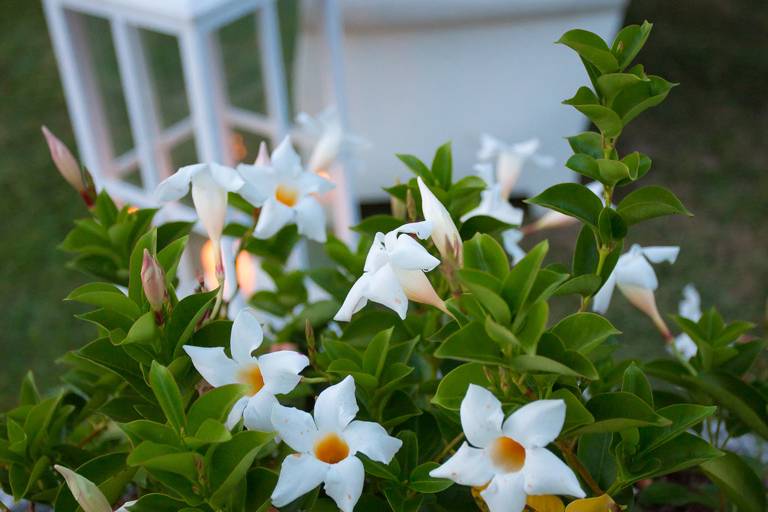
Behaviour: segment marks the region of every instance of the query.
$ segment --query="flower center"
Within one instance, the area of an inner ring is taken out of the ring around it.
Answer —
[[[295,206],[298,201],[298,189],[294,187],[282,184],[279,184],[275,192],[275,196],[278,201],[289,207]]]
[[[250,386],[250,390],[249,395],[252,396],[259,392],[264,385],[264,380],[260,368],[255,364],[239,371],[238,380],[242,383]]]
[[[314,452],[317,459],[330,464],[335,464],[345,459],[349,453],[349,448],[346,442],[335,433],[329,433],[317,440],[314,446]]]
[[[524,464],[526,456],[525,448],[519,442],[507,437],[499,437],[493,443],[490,448],[490,456],[494,464],[498,467],[507,472],[515,472],[520,470]]]

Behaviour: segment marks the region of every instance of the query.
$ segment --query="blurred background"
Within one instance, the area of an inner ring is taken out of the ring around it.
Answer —
[[[670,217],[640,225],[628,242],[650,245],[681,245],[677,264],[656,266],[660,284],[657,299],[663,313],[675,313],[683,286],[692,281],[701,293],[704,307],[717,306],[727,319],[744,318],[765,326],[768,271],[768,152],[764,140],[768,132],[768,4],[763,0],[636,0],[605,26],[652,21],[655,28],[640,58],[649,72],[679,83],[661,107],[646,112],[623,133],[620,146],[647,153],[655,162],[645,184],[661,184],[673,190],[696,216],[692,218]],[[72,148],[76,146],[42,6],[38,0],[3,0],[0,4],[0,206],[0,327],[3,355],[0,359],[0,406],[14,403],[18,379],[31,367],[42,387],[53,383],[60,369],[52,361],[67,350],[81,345],[93,335],[91,326],[74,318],[78,308],[62,299],[87,278],[64,267],[68,256],[56,249],[76,218],[85,215],[85,207],[54,169],[39,127],[45,123]],[[415,141],[409,138],[380,145],[377,129],[360,130],[398,104],[398,91],[359,90],[373,67],[386,68],[386,57],[376,51],[383,39],[390,38],[402,56],[402,75],[392,79],[407,88],[410,80],[435,80],[434,89],[451,89],[451,72],[460,80],[467,70],[451,66],[454,52],[435,64],[434,75],[416,59],[430,50],[412,36],[433,30],[419,20],[390,34],[361,14],[352,8],[348,38],[358,43],[347,50],[350,125],[353,131],[371,140],[371,168],[387,167],[386,178],[406,174],[391,152],[412,152],[427,160],[438,144],[453,138],[457,171],[470,174],[480,131],[457,131],[433,113],[442,105],[429,105],[429,122],[446,130],[432,129]],[[477,59],[492,59],[508,79],[545,76],[531,83],[542,90],[528,102],[547,110],[502,112],[508,128],[496,119],[481,129],[516,141],[540,135],[544,152],[555,156],[559,163],[544,180],[577,179],[561,165],[568,150],[563,140],[538,131],[537,118],[562,114],[565,123],[582,123],[560,102],[576,90],[560,83],[586,83],[574,54],[567,48],[550,44],[561,34],[538,33],[535,44],[571,63],[564,67],[545,58],[530,63],[514,57],[522,52],[511,52],[507,69],[503,44],[493,55],[479,54]],[[253,47],[255,24],[247,19],[226,26],[220,36],[231,104],[261,112],[265,111],[265,92],[258,77],[262,65]],[[116,60],[107,23],[93,17],[86,24],[116,150],[126,150],[132,143]],[[282,44],[290,98],[301,97],[312,114],[326,105],[314,98],[306,80],[294,88],[295,69],[312,70],[305,60],[313,47],[312,31],[300,30],[302,15],[298,0],[278,1]],[[164,120],[180,119],[187,107],[181,83],[182,70],[176,43],[171,37],[147,32],[144,42],[154,71]],[[608,315],[631,343],[631,355],[646,358],[664,353],[654,326],[617,295]],[[527,249],[544,236],[552,240],[551,260],[569,262],[576,230],[547,231],[524,241]],[[465,103],[444,106],[445,117],[499,108],[503,101],[483,90]],[[379,183],[362,170],[352,178],[361,194],[364,212],[375,210],[383,200],[375,194]],[[253,159],[260,137],[245,133],[234,133],[243,160]],[[172,158],[176,167],[196,160],[192,142],[175,147]],[[391,117],[380,129],[400,133]],[[603,13],[596,11],[578,16],[599,21]],[[537,186],[524,180],[521,195]],[[419,104],[400,105],[412,113]],[[486,76],[473,77],[480,84]]]

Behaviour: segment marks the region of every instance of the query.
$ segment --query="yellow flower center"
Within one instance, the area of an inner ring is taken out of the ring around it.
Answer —
[[[275,192],[275,196],[278,201],[289,207],[295,206],[298,201],[298,189],[284,184],[279,184]]]
[[[264,380],[260,368],[255,364],[240,371],[238,375],[238,380],[242,383],[247,385],[250,387],[249,394],[252,396],[259,392],[264,385]]]
[[[314,446],[314,452],[317,459],[330,464],[335,464],[345,459],[349,453],[349,448],[346,442],[335,433],[329,433],[317,440]]]
[[[494,464],[498,467],[507,472],[514,472],[518,471],[523,467],[526,456],[525,448],[519,442],[507,437],[499,437],[493,442],[490,452],[490,456]]]

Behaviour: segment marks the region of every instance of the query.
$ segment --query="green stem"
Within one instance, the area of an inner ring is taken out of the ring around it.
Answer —
[[[575,455],[572,450],[572,448],[563,442],[557,442],[556,444],[562,453],[569,466],[577,472],[582,479],[590,488],[595,495],[599,496],[603,494],[603,492],[599,485],[592,476],[587,469]]]
[[[598,262],[596,271],[596,275],[600,276],[602,272],[606,262],[607,258],[611,251],[611,248],[605,245],[601,245],[598,249]],[[578,312],[582,312],[586,311],[591,300],[592,296],[582,297],[581,304]]]
[[[437,455],[436,459],[438,462],[442,460],[464,437],[464,433],[461,432],[447,444],[441,452]]]
[[[325,383],[329,382],[329,378],[327,377],[302,377],[301,382],[308,384],[312,384]]]

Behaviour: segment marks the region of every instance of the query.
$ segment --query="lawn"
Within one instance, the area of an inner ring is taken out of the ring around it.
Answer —
[[[763,140],[768,131],[768,3],[756,0],[705,0],[682,2],[646,0],[633,2],[627,15],[627,22],[654,21],[656,26],[643,58],[648,71],[680,83],[663,106],[642,116],[623,137],[623,148],[647,152],[655,161],[648,181],[669,186],[696,215],[692,219],[676,218],[648,223],[635,230],[632,242],[655,245],[680,244],[683,250],[675,266],[659,266],[659,303],[663,312],[674,313],[681,288],[688,282],[697,283],[706,306],[717,304],[727,318],[743,317],[762,324],[765,314],[768,277],[768,172],[768,151]],[[0,323],[5,349],[0,368],[0,407],[13,402],[19,377],[31,367],[43,385],[53,383],[59,369],[52,361],[56,356],[89,340],[93,329],[72,317],[79,309],[61,300],[86,278],[63,267],[67,257],[56,249],[75,218],[86,213],[77,198],[53,169],[38,127],[44,123],[75,147],[57,70],[39,1],[6,0],[0,4],[0,185],[3,189],[0,260]],[[608,315],[633,343],[633,354],[645,356],[660,351],[660,343],[649,323],[617,296]],[[237,78],[233,98],[246,104],[260,104],[258,87],[236,88],[252,77],[255,69],[236,64],[231,73]],[[568,260],[576,232],[567,230],[554,234],[552,254],[562,261]],[[156,58],[171,71],[177,64],[164,41],[157,41]],[[107,85],[117,83],[108,61],[104,66]],[[185,105],[168,104],[169,118]],[[125,114],[118,107],[109,111],[115,121]],[[295,21],[295,8],[287,8],[286,22]],[[236,27],[230,51],[239,52]],[[108,59],[109,45],[103,44],[98,48]],[[163,85],[173,92],[174,82],[169,78]]]

